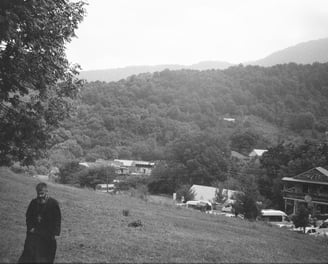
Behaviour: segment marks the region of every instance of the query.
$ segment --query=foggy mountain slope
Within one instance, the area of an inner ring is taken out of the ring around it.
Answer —
[[[150,66],[145,65],[141,66],[129,66],[121,68],[107,69],[97,70],[81,71],[79,78],[85,79],[88,81],[106,81],[104,82],[118,81],[132,75],[137,75],[141,73],[151,73],[159,71],[162,71],[166,69],[172,70],[187,69],[201,70],[214,69],[225,69],[233,65],[233,64],[227,62],[215,61],[203,61],[198,63],[190,65],[167,64]]]
[[[255,61],[247,63],[251,65],[268,66],[272,66],[278,64],[292,63],[303,64],[311,64],[317,62],[323,63],[328,62],[328,38],[323,39],[314,40],[307,42],[301,43],[291,47],[275,52],[268,56],[262,59]]]
[[[106,81],[104,82],[118,81],[132,75],[137,75],[141,73],[151,73],[167,69],[172,70],[188,69],[199,70],[219,69],[223,70],[235,65],[231,63],[222,61],[211,60],[209,61],[203,61],[190,65],[168,64],[148,66],[147,65],[133,66],[129,66],[120,68],[93,70],[81,71],[79,77],[88,81]],[[323,63],[328,62],[328,38],[315,40],[302,43],[296,45],[273,53],[266,57],[259,60],[243,63],[246,65],[273,66],[273,65],[289,63],[306,64],[311,64],[315,62]]]

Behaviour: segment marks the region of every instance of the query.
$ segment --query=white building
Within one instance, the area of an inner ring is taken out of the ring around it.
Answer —
[[[263,154],[264,153],[268,151],[269,150],[263,149],[253,149],[253,150],[249,155],[249,157],[253,158],[254,157],[261,157]]]
[[[217,192],[219,191],[219,189],[215,187],[199,185],[194,184],[190,189],[194,192],[195,195],[194,200],[200,200],[212,202],[215,200]]]

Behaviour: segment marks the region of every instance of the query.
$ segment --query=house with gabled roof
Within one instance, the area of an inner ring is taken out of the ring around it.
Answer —
[[[258,167],[260,164],[260,159],[263,155],[264,153],[268,151],[269,150],[263,149],[253,149],[252,153],[251,151],[249,155],[249,160],[250,164],[252,164],[254,166]]]
[[[285,211],[290,213],[291,212],[296,213],[300,205],[304,205],[306,207],[310,210],[312,215],[328,214],[328,171],[324,168],[320,167],[316,167],[297,175],[293,177],[283,177],[282,180],[284,185],[283,190],[283,198],[285,202]]]
[[[195,196],[194,195],[194,200],[201,200],[205,201],[214,202],[215,201],[216,195],[219,190],[218,188],[209,186],[199,185],[193,184],[190,189],[194,192]]]
[[[115,162],[117,162],[121,163],[121,169],[123,169],[125,168],[128,172],[129,175],[150,175],[156,163],[147,161],[128,160],[118,159],[114,159]]]
[[[236,195],[241,192],[233,190],[225,189],[220,190],[219,188],[210,186],[198,185],[195,184],[191,186],[190,190],[194,192],[195,196],[194,195],[194,200],[207,201],[212,203],[215,202],[218,194],[220,191],[222,198],[222,203],[227,204],[232,203],[236,200]]]
[[[107,160],[99,159],[94,162],[81,162],[78,164],[87,168],[91,168],[106,167],[111,167],[118,168],[120,167],[120,163],[111,160]]]
[[[119,176],[136,175],[145,175],[149,176],[150,175],[153,168],[154,168],[155,164],[154,162],[145,161],[127,160],[120,159],[108,160],[99,159],[94,162],[80,162],[79,164],[87,168],[111,167],[115,169],[116,174],[121,175]]]
[[[260,157],[266,152],[268,151],[265,149],[253,149],[251,153],[250,152],[249,157],[253,158],[256,157]]]

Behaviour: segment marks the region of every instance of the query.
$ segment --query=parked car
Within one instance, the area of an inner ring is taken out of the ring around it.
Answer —
[[[222,212],[231,213],[233,212],[233,209],[232,204],[228,204],[228,205],[223,206],[221,209]]]
[[[318,228],[314,227],[309,227],[307,228],[306,229],[305,233],[309,235],[316,235],[314,236],[318,235],[318,230],[317,232]]]
[[[322,225],[318,227],[313,227],[315,226],[310,225],[306,227],[305,228],[305,234],[316,236],[328,236],[328,223],[323,223]],[[301,227],[297,227],[299,228],[293,228],[292,231],[299,232],[299,233],[303,233],[303,228]]]
[[[207,211],[212,210],[212,205],[211,203],[207,201],[198,200],[196,201],[187,201],[186,203],[186,207],[189,208],[190,208],[206,212]]]
[[[324,221],[317,229],[317,235],[320,236],[326,236],[324,235],[328,236],[328,221]]]

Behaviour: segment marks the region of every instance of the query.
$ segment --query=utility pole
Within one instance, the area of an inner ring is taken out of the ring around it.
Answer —
[[[109,178],[108,180],[109,176],[107,171],[106,170],[106,175],[107,181],[106,179],[107,189],[107,194],[108,192],[108,184]]]

